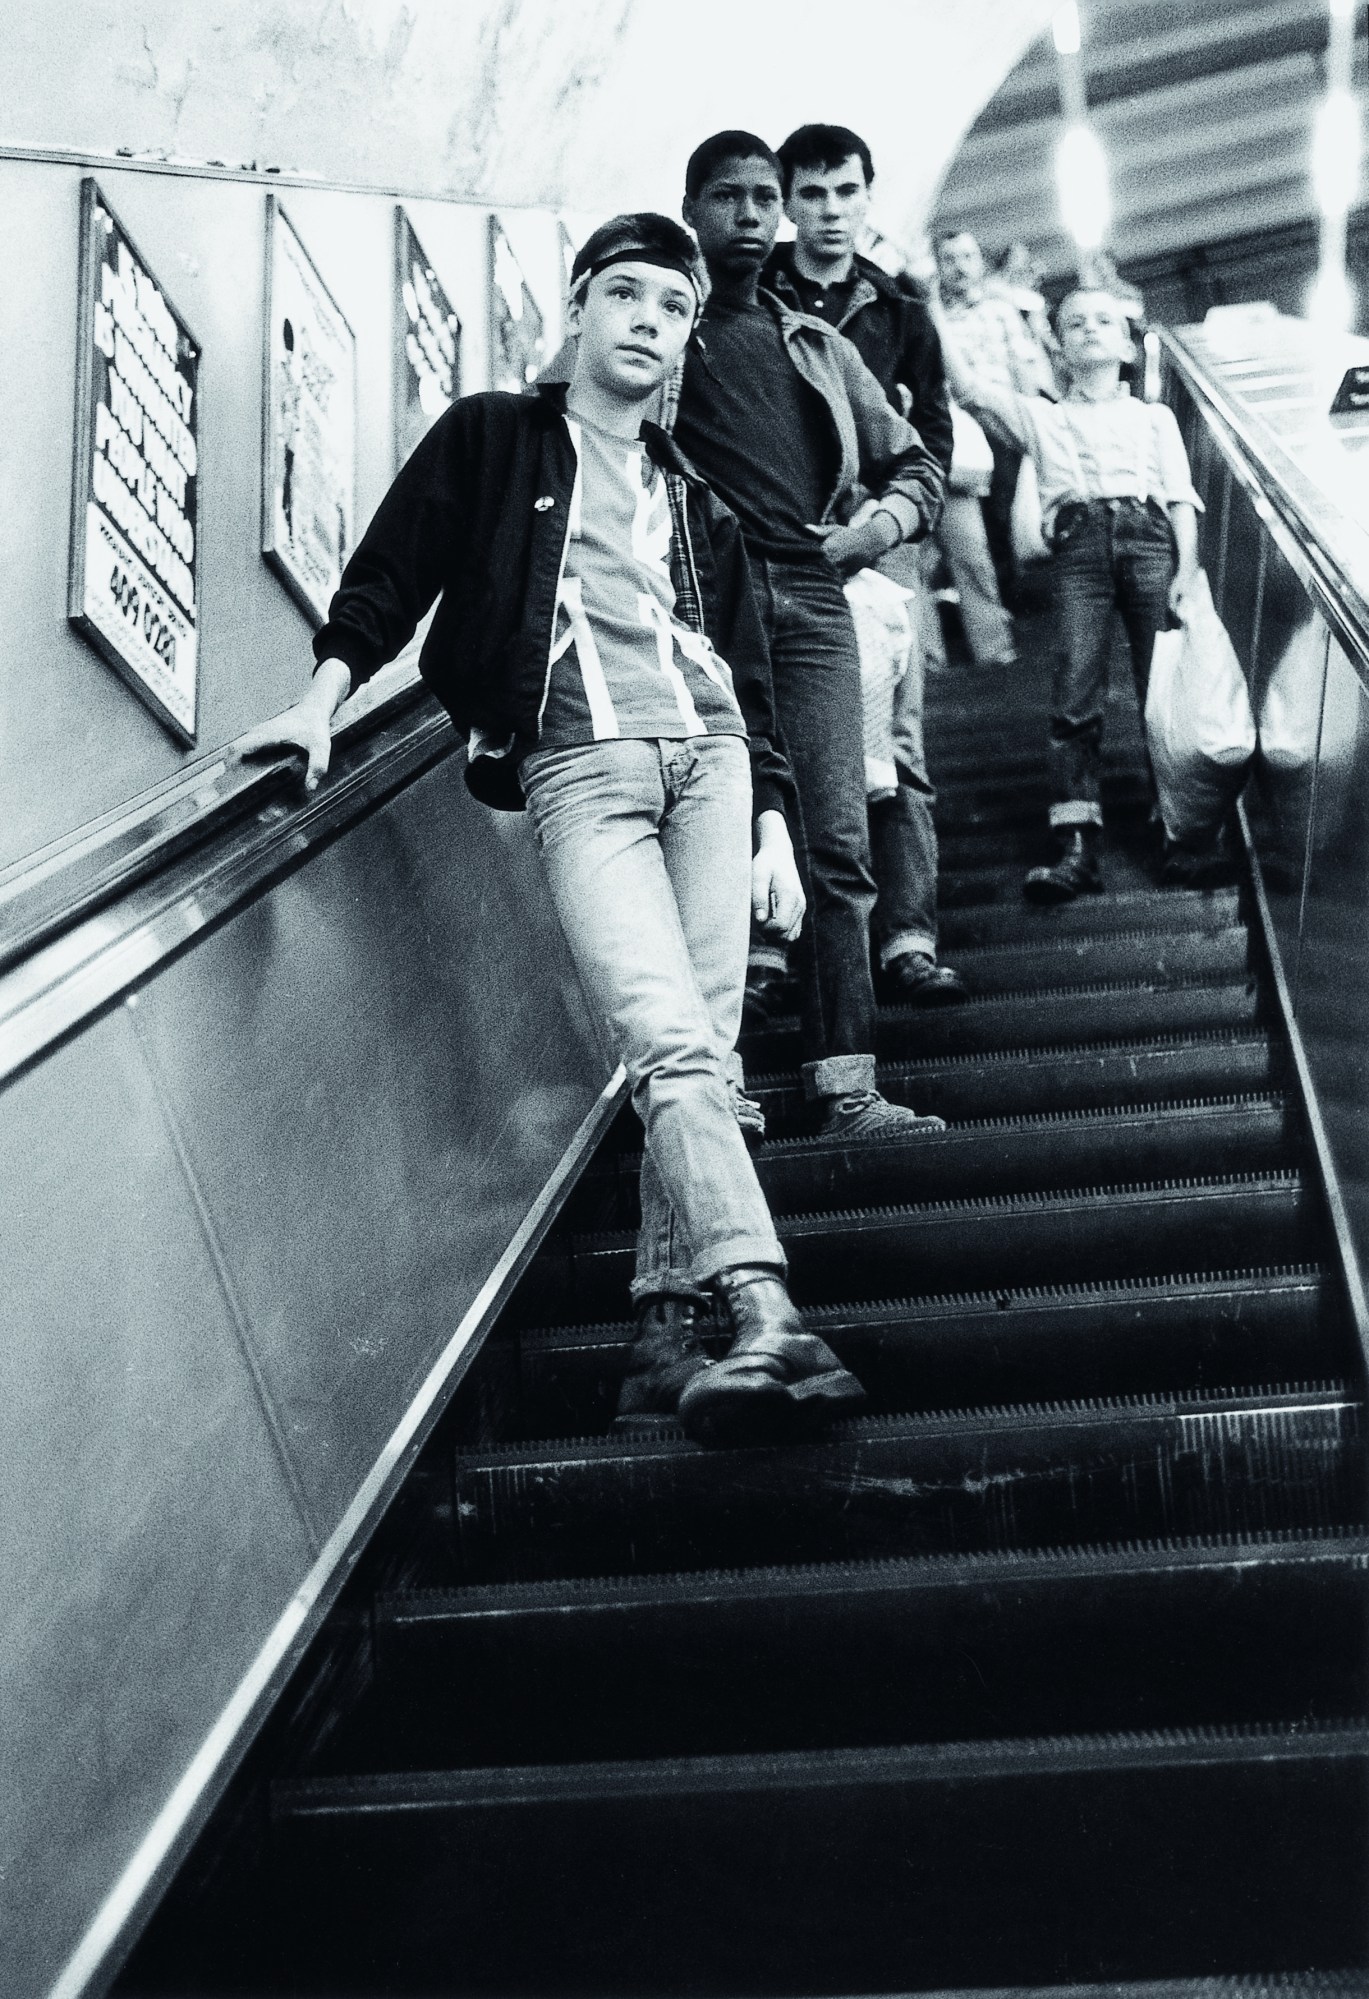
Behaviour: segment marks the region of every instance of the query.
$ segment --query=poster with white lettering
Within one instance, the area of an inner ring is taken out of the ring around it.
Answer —
[[[395,207],[396,229],[394,395],[395,470],[405,463],[417,444],[460,392],[461,324],[402,206]]]
[[[198,494],[198,374],[201,349],[91,177],[82,180],[76,425],[69,569],[69,619],[183,743],[194,744],[197,726]]]
[[[492,213],[489,219],[490,328],[491,386],[497,390],[525,393],[536,378],[545,357],[545,330],[543,317],[498,217]]]
[[[268,562],[308,615],[321,625],[354,541],[356,372],[355,336],[286,215],[272,195],[267,196],[266,321],[263,368],[263,551]]]

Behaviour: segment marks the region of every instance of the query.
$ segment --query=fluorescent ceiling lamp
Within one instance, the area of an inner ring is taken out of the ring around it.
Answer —
[[[1088,125],[1076,124],[1067,128],[1056,145],[1055,168],[1060,207],[1065,226],[1081,250],[1101,248],[1111,223],[1111,204],[1107,158],[1096,134]]]
[[[1361,117],[1358,102],[1350,90],[1338,86],[1329,91],[1318,106],[1314,123],[1312,150],[1312,179],[1321,215],[1331,217],[1344,216],[1355,202],[1359,187],[1362,144]]]
[[[1081,26],[1077,0],[1067,0],[1067,4],[1058,8],[1054,15],[1052,24],[1055,48],[1062,55],[1077,55],[1081,48]]]
[[[1342,265],[1331,262],[1320,269],[1309,290],[1306,303],[1308,319],[1323,332],[1346,333],[1353,327],[1356,314],[1356,297]]]

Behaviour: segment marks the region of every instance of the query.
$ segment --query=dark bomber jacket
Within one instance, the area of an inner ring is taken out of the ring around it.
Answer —
[[[948,473],[952,454],[952,422],[940,339],[927,307],[905,286],[862,255],[855,256],[856,280],[849,303],[836,326],[853,344],[896,408],[903,408],[895,389],[902,384],[911,401],[904,412],[944,471]],[[793,310],[803,310],[800,295],[792,280],[794,244],[791,240],[777,245],[764,268],[762,283]]]
[[[565,385],[547,385],[532,397],[493,392],[462,398],[439,419],[400,471],[347,565],[314,646],[316,659],[339,658],[359,685],[403,649],[436,597],[441,601],[420,653],[421,676],[464,734],[477,730],[483,740],[536,742],[550,669],[557,594],[565,556],[577,461],[564,413]],[[749,736],[755,813],[778,808],[795,827],[792,778],[777,741],[768,649],[736,520],[662,429],[647,422],[641,432],[649,454],[666,478],[672,521],[671,565],[677,617],[708,637],[729,668]],[[513,755],[474,754],[468,758],[466,780],[476,797],[502,810],[524,806]]]

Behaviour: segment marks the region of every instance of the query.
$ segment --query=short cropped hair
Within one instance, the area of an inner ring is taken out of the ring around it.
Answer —
[[[870,149],[864,140],[851,129],[838,125],[813,123],[799,127],[784,140],[778,151],[783,196],[789,198],[795,173],[804,170],[835,170],[854,155],[860,159],[867,188],[874,180],[874,168]]]
[[[763,159],[771,165],[778,177],[782,176],[780,161],[773,149],[756,134],[744,130],[734,129],[720,132],[703,141],[691,155],[686,165],[685,192],[690,199],[696,197],[722,163],[730,159]]]

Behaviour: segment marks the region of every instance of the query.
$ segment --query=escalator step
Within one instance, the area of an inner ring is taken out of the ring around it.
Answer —
[[[1251,1385],[1310,1372],[1336,1374],[1347,1366],[1345,1333],[1324,1274],[1311,1266],[1179,1279],[993,1292],[809,1309],[803,1318],[862,1379],[874,1414],[1058,1397],[1152,1393],[1169,1386]],[[518,1338],[518,1421],[523,1437],[601,1434],[609,1428],[634,1329],[630,1321],[611,1324],[530,1329]],[[710,1351],[724,1352],[729,1336],[714,1321],[705,1321]]]
[[[860,1145],[821,1137],[771,1140],[756,1154],[755,1169],[776,1217],[877,1203],[900,1204],[1103,1184],[1128,1176],[1153,1181],[1197,1171],[1208,1175],[1276,1169],[1287,1164],[1298,1127],[1296,1115],[1283,1097],[1245,1096],[1202,1102],[967,1123],[899,1142]],[[627,1153],[589,1168],[562,1211],[573,1230],[630,1229],[638,1226],[641,1154]]]
[[[839,1426],[821,1444],[708,1452],[689,1444],[672,1425],[642,1438],[569,1439],[456,1455],[454,1527],[461,1580],[479,1582],[880,1557],[1167,1537],[1361,1525],[1365,1514],[1360,1405],[1345,1387],[1333,1386],[1179,1394],[859,1420]]]
[[[780,1231],[798,1304],[936,1294],[972,1285],[977,1289],[1171,1275],[1204,1268],[1235,1269],[1307,1260],[1319,1212],[1297,1172],[1267,1173],[1072,1190],[784,1218]],[[530,1267],[517,1292],[513,1318],[523,1325],[622,1317],[633,1267],[634,1234],[608,1234],[550,1240]]]
[[[1259,1025],[1260,1008],[1253,980],[1173,982],[1145,979],[970,999],[969,1003],[937,1009],[905,1007],[882,1010],[878,1019],[876,1052],[883,1062],[1010,1048],[1051,1047],[1218,1030],[1247,1031]],[[804,1058],[796,1019],[743,1035],[741,1046],[747,1069],[756,1072],[799,1066]]]
[[[955,962],[972,993],[984,996],[1048,990],[1100,982],[1117,984],[1134,979],[1156,982],[1200,980],[1213,983],[1244,979],[1249,969],[1249,938],[1244,925],[1238,923],[1221,930],[1112,932],[1101,935],[1057,934],[1030,941],[1011,941],[961,950]]]
[[[724,1994],[905,1989],[913,1972],[923,1986],[1091,1979],[1175,1975],[1189,1965],[1224,1973],[1253,1962],[1281,1971],[1352,1964],[1361,1952],[1369,1729],[1349,1723],[1297,1731],[1248,1730],[1057,1738],[293,1781],[273,1786],[273,1868],[280,1907],[296,1938],[296,1991],[317,1992]]]
[[[879,1066],[878,1085],[889,1099],[955,1121],[1108,1109],[1149,1103],[1269,1091],[1281,1071],[1266,1033],[1212,1034],[1057,1049],[1009,1050]],[[748,1075],[746,1088],[760,1103],[774,1138],[807,1128],[813,1116],[798,1072]],[[614,1147],[641,1146],[641,1123],[629,1109],[613,1135]]]
[[[1020,900],[1015,907],[951,911],[940,924],[941,947],[949,955],[962,948],[1036,939],[1051,935],[1100,935],[1109,932],[1224,930],[1240,922],[1240,897],[1235,889],[1199,891],[1162,890],[1088,898],[1051,909],[1034,907]]]
[[[500,1763],[748,1753],[903,1742],[1307,1720],[1359,1711],[1369,1660],[1369,1538],[1331,1535],[945,1557],[394,1593],[376,1600],[375,1639],[379,1691],[393,1727],[370,1747],[375,1767],[429,1769]]]

